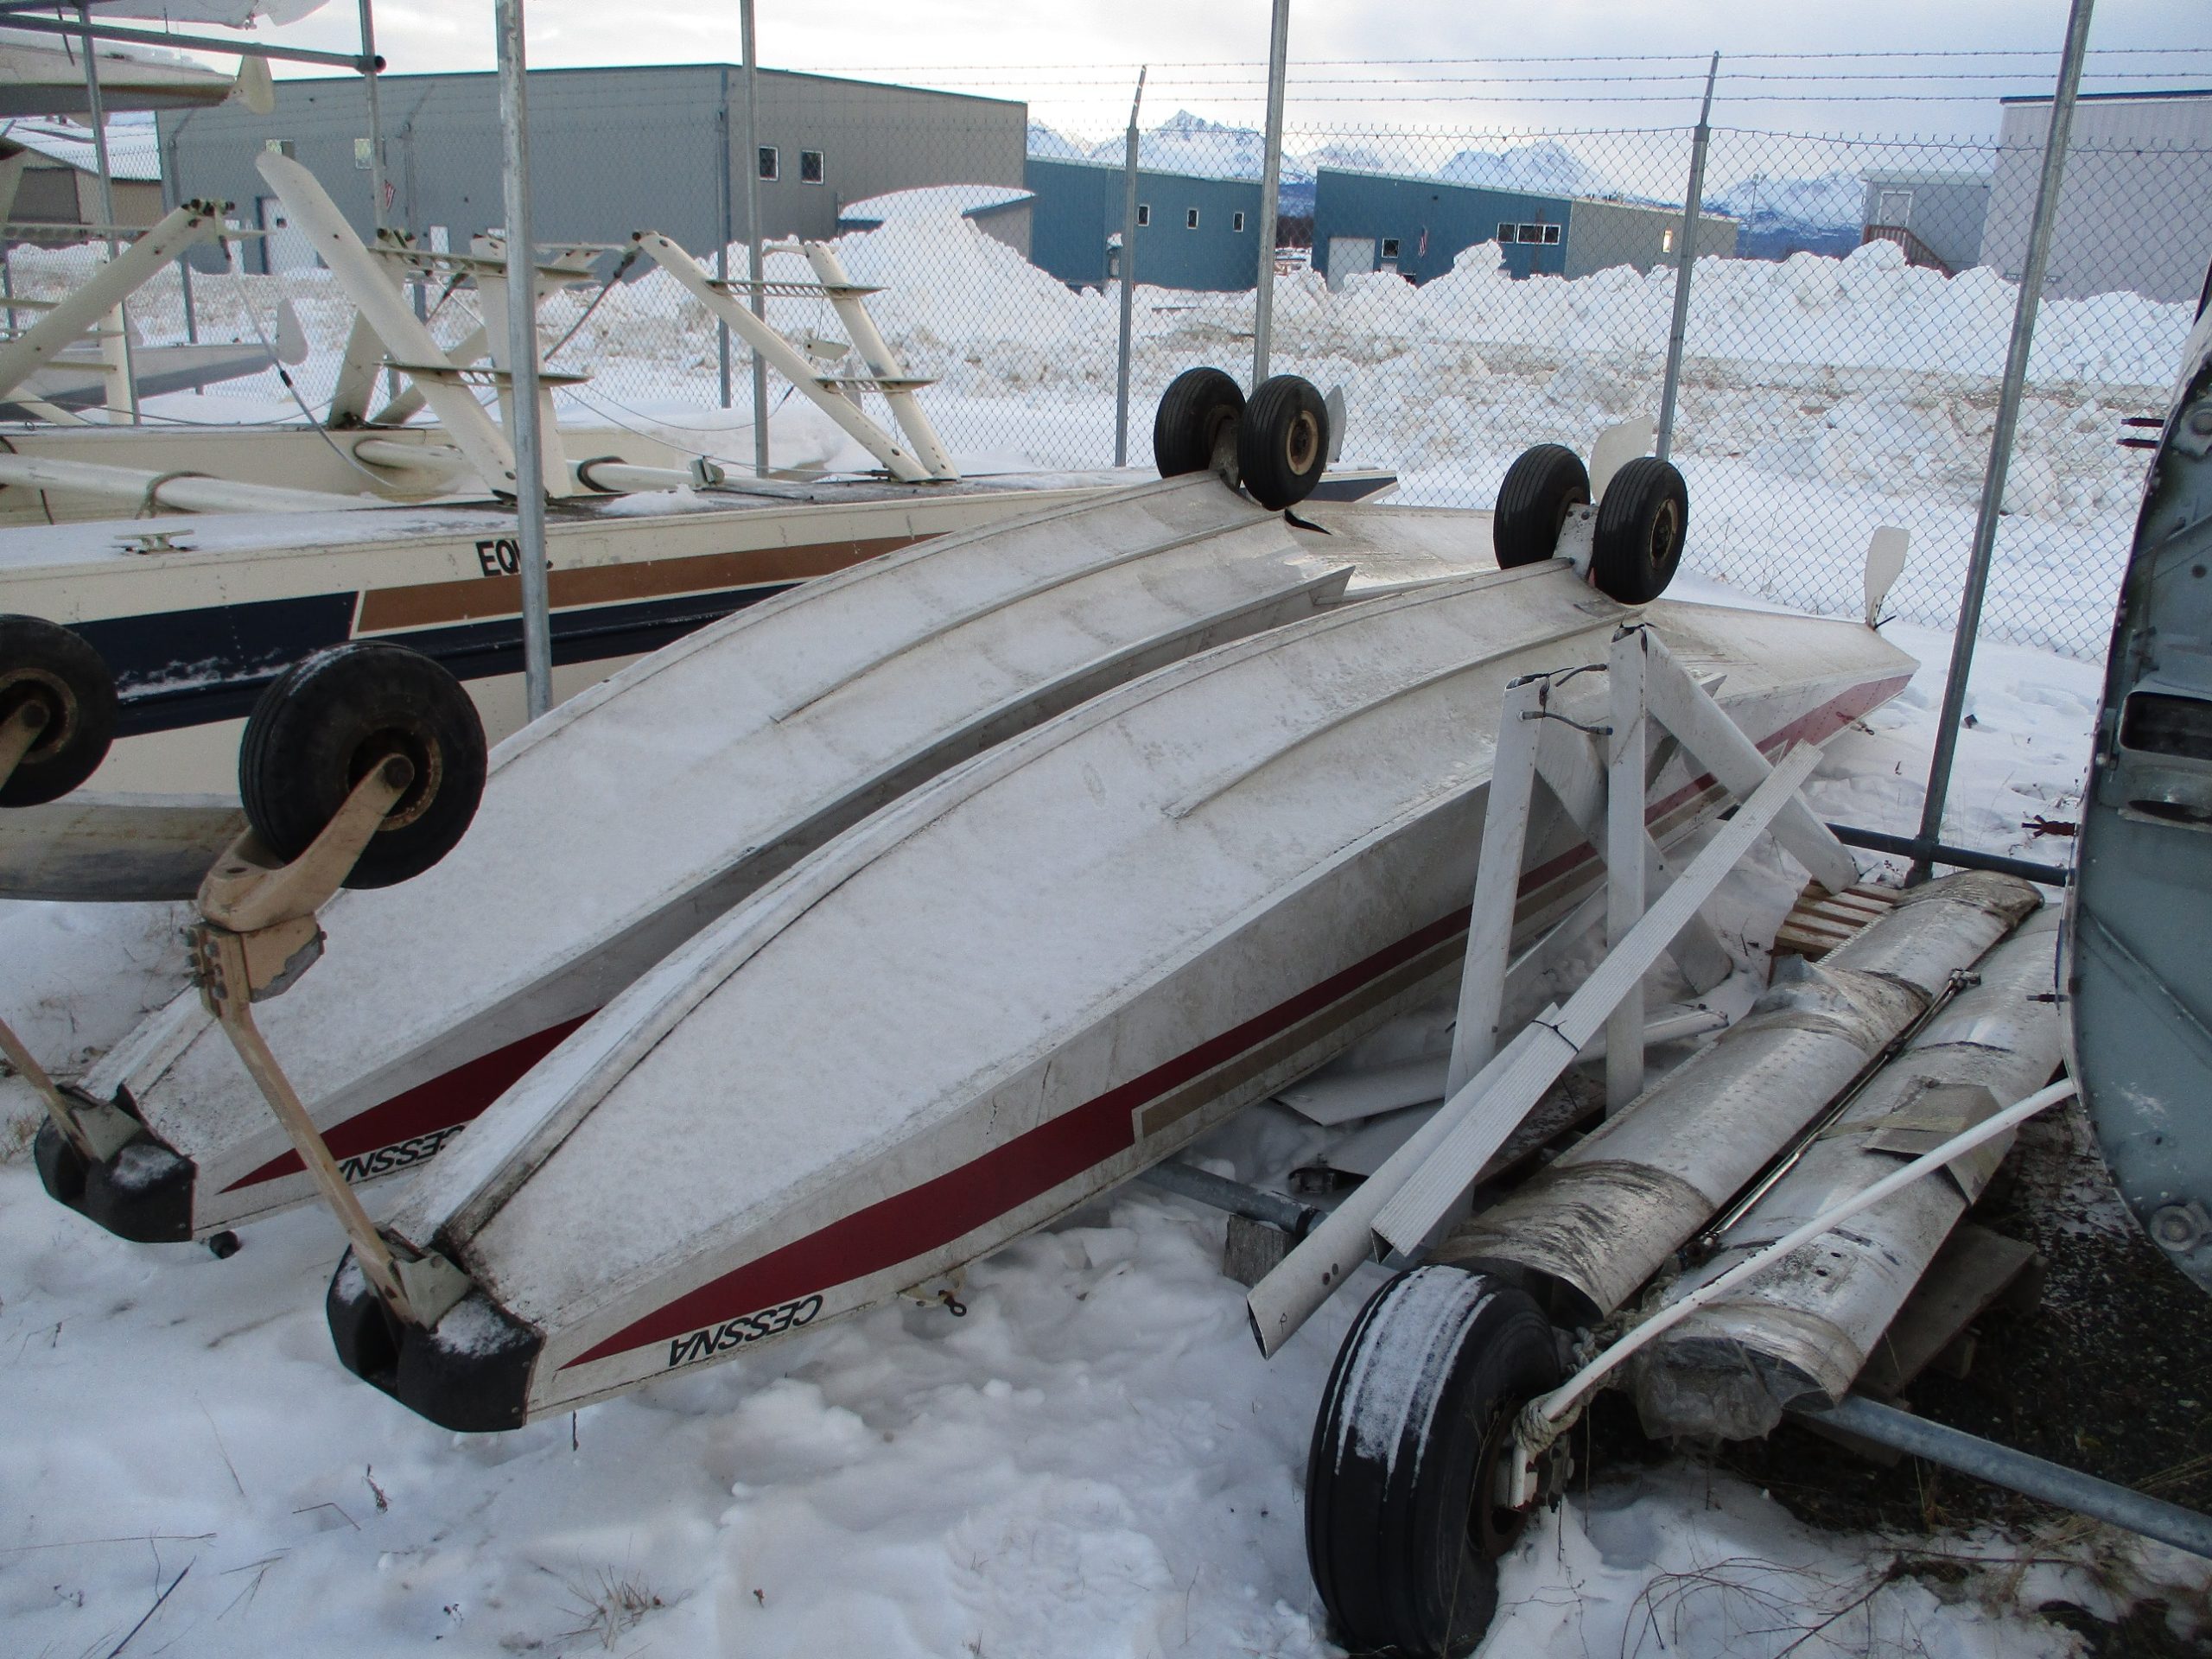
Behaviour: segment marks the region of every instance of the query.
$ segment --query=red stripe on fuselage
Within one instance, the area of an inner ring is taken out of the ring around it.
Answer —
[[[1071,1109],[954,1170],[866,1207],[679,1296],[596,1344],[562,1368],[588,1363],[717,1325],[727,1319],[868,1277],[940,1248],[1133,1147],[1136,1109],[1233,1058],[1467,927],[1470,909],[1462,907],[1268,1010],[1109,1092]],[[1907,682],[1902,677],[1847,692],[1768,736],[1758,747],[1770,750],[1793,740],[1821,741],[1900,690]],[[1586,842],[1522,876],[1522,890],[1538,887],[1596,855]],[[1713,785],[1708,774],[1693,780],[1648,810],[1647,817],[1661,817]]]
[[[534,1033],[387,1099],[326,1131],[324,1140],[335,1160],[358,1157],[415,1137],[470,1122],[589,1016],[586,1014]],[[226,1192],[303,1172],[304,1166],[297,1152],[287,1150],[221,1190]]]

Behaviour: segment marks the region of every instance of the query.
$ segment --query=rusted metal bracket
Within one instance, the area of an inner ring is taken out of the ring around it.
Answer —
[[[323,939],[315,912],[335,893],[388,813],[413,782],[414,766],[404,757],[392,755],[364,776],[308,849],[289,864],[278,860],[251,830],[238,839],[206,877],[198,899],[201,920],[191,931],[194,972],[204,1004],[213,1015],[297,1152],[312,1181],[346,1233],[363,1274],[395,1319],[427,1326],[467,1293],[468,1280],[443,1258],[397,1251],[371,1221],[258,1027],[251,1006],[288,990],[320,956]]]

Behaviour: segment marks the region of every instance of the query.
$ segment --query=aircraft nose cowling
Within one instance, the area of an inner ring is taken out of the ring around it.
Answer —
[[[41,1123],[35,1141],[35,1161],[48,1194],[118,1236],[140,1243],[185,1242],[191,1238],[195,1165],[143,1131],[99,1163],[87,1160],[49,1121]]]
[[[387,1312],[348,1251],[339,1265],[326,1298],[327,1316],[340,1363],[358,1376],[434,1423],[461,1432],[492,1432],[519,1427],[524,1421],[530,1380],[543,1340],[541,1334],[500,1309],[480,1290],[472,1291],[429,1329],[397,1321]]]

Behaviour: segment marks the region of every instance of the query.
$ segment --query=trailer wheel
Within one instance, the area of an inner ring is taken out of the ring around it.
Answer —
[[[1376,1294],[1359,1315],[1336,1358],[1316,1423],[1307,1471],[1306,1520],[1309,1566],[1338,1637],[1354,1650],[1426,1656],[1462,1655],[1480,1641],[1496,1610],[1497,1558],[1511,1546],[1522,1516],[1493,1503],[1496,1467],[1520,1407],[1559,1381],[1559,1357],[1550,1322],[1529,1294],[1480,1274],[1429,1265],[1400,1274]]]
[[[1199,367],[1185,371],[1172,382],[1162,396],[1155,415],[1154,448],[1156,467],[1162,478],[1172,478],[1209,470],[1223,435],[1235,430],[1246,406],[1243,391],[1230,374],[1213,367]]]
[[[1591,501],[1589,477],[1582,460],[1565,445],[1542,444],[1524,451],[1510,466],[1497,493],[1493,518],[1493,545],[1499,569],[1513,569],[1554,557],[1559,538],[1571,507]]]
[[[1328,416],[1321,393],[1308,381],[1294,374],[1272,377],[1256,388],[1238,424],[1238,461],[1241,482],[1255,500],[1272,511],[1291,508],[1311,494],[1326,467],[1329,446]]]
[[[114,735],[118,702],[113,677],[97,650],[72,630],[37,616],[0,615],[0,720],[10,719],[25,704],[39,704],[47,717],[37,740],[0,785],[0,807],[31,806],[57,799],[84,784],[105,757]]]
[[[1593,537],[1591,578],[1602,593],[1623,603],[1643,604],[1656,598],[1667,588],[1679,564],[1687,530],[1687,488],[1680,472],[1665,461],[1645,455],[1627,461],[1608,484],[1599,505]]]
[[[305,851],[367,771],[397,753],[414,765],[415,780],[391,811],[344,882],[347,887],[372,888],[404,881],[435,865],[462,838],[480,803],[486,771],[486,743],[476,707],[451,673],[425,656],[397,645],[357,641],[321,651],[296,664],[265,689],[248,721],[239,758],[240,793],[251,825],[270,849],[288,861]]]

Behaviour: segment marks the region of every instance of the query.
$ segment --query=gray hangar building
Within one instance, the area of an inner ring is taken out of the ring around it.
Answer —
[[[1389,270],[1418,284],[1446,274],[1464,250],[1494,240],[1500,244],[1507,269],[1516,279],[1539,274],[1577,276],[1624,264],[1646,271],[1674,257],[1682,212],[1657,206],[1528,193],[1422,177],[1321,168],[1317,174],[1313,238],[1313,265],[1338,286],[1349,275]],[[1736,251],[1737,220],[1704,213],[1698,220],[1697,255],[1732,257]]]
[[[1024,187],[1027,123],[1026,104],[786,71],[760,70],[757,156],[745,156],[745,73],[735,66],[706,65],[531,70],[528,79],[533,232],[541,241],[621,242],[635,229],[658,229],[702,257],[730,240],[746,239],[744,167],[759,171],[764,227],[769,236],[833,237],[842,204],[902,189],[950,182]],[[236,202],[241,224],[273,232],[247,259],[257,270],[283,270],[314,260],[253,164],[260,150],[277,147],[311,169],[360,232],[372,228],[367,95],[359,76],[279,81],[276,111],[260,117],[237,105],[162,113],[158,130],[166,199],[212,198]],[[503,219],[497,76],[482,73],[379,77],[387,222],[457,250]],[[993,227],[1027,254],[1025,224]]]
[[[1258,181],[1139,168],[1135,271],[1138,283],[1192,290],[1243,290],[1256,286],[1261,188]],[[1032,156],[1027,162],[1027,186],[1033,193],[1031,260],[1070,286],[1102,286],[1118,276],[1118,251],[1125,214],[1126,173],[1120,164]]]

